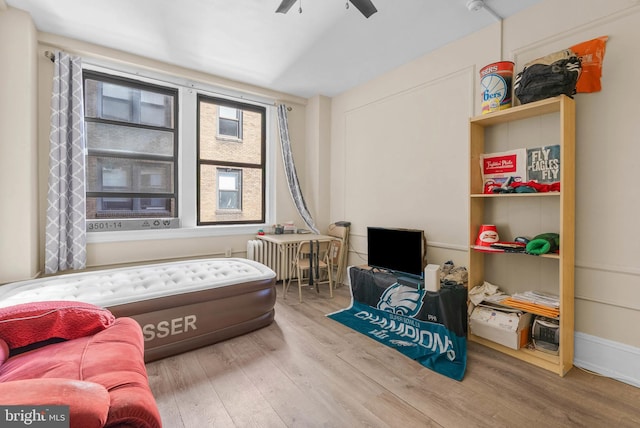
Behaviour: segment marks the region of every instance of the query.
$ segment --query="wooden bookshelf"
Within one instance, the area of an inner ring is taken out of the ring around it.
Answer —
[[[518,216],[500,213],[505,201],[509,210],[517,211],[520,204],[535,202],[544,203],[544,210],[540,209],[540,217],[550,214],[556,219],[561,242],[559,254],[550,254],[543,257],[549,263],[558,263],[551,268],[558,271],[556,289],[560,302],[560,338],[559,355],[553,355],[537,350],[525,348],[514,350],[469,333],[469,339],[563,376],[573,367],[574,341],[574,280],[575,178],[575,104],[572,98],[560,96],[476,117],[470,119],[470,140],[469,249],[468,271],[469,275],[469,289],[482,284],[489,277],[498,273],[488,268],[494,269],[497,264],[493,258],[508,257],[510,253],[477,251],[474,245],[481,224],[494,224],[494,217],[499,217],[505,229],[517,229]],[[548,128],[559,131],[550,136],[543,129],[531,132],[535,141],[527,143],[539,146],[560,145],[561,166],[560,171],[561,192],[523,194],[484,194],[480,162],[480,155],[500,151],[506,144],[501,140],[516,139],[507,143],[512,148],[518,144],[515,130],[523,127],[521,122],[534,121],[533,128],[537,128],[539,117],[550,115],[554,125]],[[510,259],[503,269],[518,269],[518,262],[536,256],[518,255],[519,259]],[[498,284],[503,291],[509,294],[520,291],[519,284],[515,282],[508,284]],[[491,129],[497,127],[507,127],[504,131]],[[547,220],[543,218],[538,222],[544,225]],[[547,206],[552,206],[552,213],[548,213]],[[538,230],[542,234],[550,230]],[[548,265],[540,264],[542,270]],[[539,135],[540,141],[535,139]]]

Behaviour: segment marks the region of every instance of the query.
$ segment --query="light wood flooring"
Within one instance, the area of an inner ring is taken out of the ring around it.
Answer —
[[[386,347],[328,318],[324,314],[349,306],[350,296],[348,287],[340,287],[330,300],[326,288],[318,294],[308,289],[303,290],[304,303],[298,303],[296,288],[291,287],[286,300],[282,301],[282,289],[279,283],[275,322],[266,328],[217,344],[147,364],[151,388],[157,401],[165,428],[242,427],[570,427],[640,427],[640,389],[574,368],[563,378],[474,343],[469,343],[467,369],[464,379],[458,382],[427,369],[396,351]]]

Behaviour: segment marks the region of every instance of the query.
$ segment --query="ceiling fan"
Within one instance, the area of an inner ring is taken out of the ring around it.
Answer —
[[[377,12],[376,8],[370,0],[348,0],[346,5],[348,9],[349,3],[351,3],[367,18]],[[283,0],[279,6],[275,12],[286,14],[296,1],[297,0]],[[300,13],[302,10],[300,7]]]

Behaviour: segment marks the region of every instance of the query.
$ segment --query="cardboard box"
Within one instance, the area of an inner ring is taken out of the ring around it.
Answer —
[[[529,341],[532,318],[532,313],[507,312],[503,312],[497,309],[477,306],[472,313],[470,317],[470,330],[475,335],[492,341],[516,350],[526,345]]]

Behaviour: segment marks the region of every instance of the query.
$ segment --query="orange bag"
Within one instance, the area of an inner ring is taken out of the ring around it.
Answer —
[[[582,71],[576,85],[576,93],[582,93],[597,92],[601,90],[602,63],[605,55],[605,46],[608,36],[603,36],[574,45],[570,49],[581,59]]]

